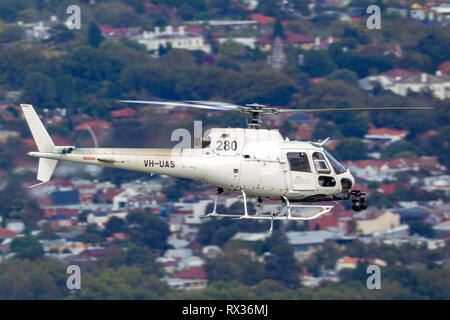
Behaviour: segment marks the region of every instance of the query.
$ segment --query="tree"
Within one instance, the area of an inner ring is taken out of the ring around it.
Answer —
[[[346,138],[338,141],[338,143],[336,146],[335,151],[340,160],[358,160],[367,158],[367,148],[366,144],[359,139],[355,138]]]
[[[219,43],[218,51],[219,49],[219,54],[230,58],[237,59],[241,59],[245,57],[245,48],[242,44],[237,42],[230,39],[229,39],[224,42],[220,44]]]
[[[420,150],[417,145],[411,142],[407,141],[400,141],[389,144],[381,150],[381,154],[383,158],[390,158],[407,157],[411,157],[416,156],[420,154]]]
[[[149,249],[141,246],[131,246],[125,253],[123,258],[121,262],[122,262],[128,266],[136,266],[140,268],[144,273],[149,274],[154,274],[160,277],[164,274],[163,270],[160,264],[156,262],[155,256],[151,252]]]
[[[139,245],[144,245],[154,249],[164,250],[168,248],[167,239],[170,234],[169,228],[166,222],[162,218],[151,212],[142,213],[140,212],[131,212],[127,217],[127,229],[124,231],[131,236],[131,241]]]
[[[334,139],[341,138],[342,134],[338,126],[334,123],[330,121],[327,121],[320,119],[315,126],[313,131],[312,136],[315,139],[325,139],[326,137],[330,137]]]
[[[127,266],[123,265],[116,269],[110,268],[88,274],[83,279],[83,287],[78,297],[79,299],[98,300],[133,300],[164,299],[168,291],[167,285],[159,280],[155,274],[150,275],[144,274],[137,266]]]
[[[357,86],[358,82],[358,79],[356,73],[351,70],[347,69],[339,69],[334,71],[327,75],[327,79],[330,80],[341,80],[350,85]]]
[[[299,281],[298,277],[299,269],[295,262],[294,253],[292,246],[287,243],[277,245],[270,250],[271,255],[266,258],[266,263],[265,268],[266,274],[266,278],[272,279],[280,282],[284,285],[289,288],[297,288],[299,285]]]
[[[278,37],[282,39],[286,39],[286,35],[285,35],[283,26],[280,18],[277,17],[276,21],[275,21],[273,33],[272,35],[272,39],[276,39]]]
[[[56,96],[56,90],[54,80],[50,77],[46,75],[39,72],[32,72],[27,75],[23,84],[24,89],[23,98],[31,102],[35,105],[43,107],[48,107],[52,105]]]
[[[223,255],[221,255],[214,259],[208,259],[204,267],[210,281],[238,281],[247,285],[254,285],[260,282],[264,277],[264,268],[262,263],[252,260],[249,255],[233,251]]]
[[[13,259],[0,263],[0,299],[4,300],[11,299],[21,300],[26,299],[34,300],[43,299],[61,299],[67,296],[68,291],[66,285],[67,274],[65,265],[58,260],[47,258],[30,261],[30,260],[23,260]]]
[[[191,6],[187,4],[184,4],[179,7],[178,13],[183,20],[191,20],[194,18],[195,12],[195,11]]]
[[[418,51],[431,57],[434,69],[440,64],[445,61],[450,60],[450,34],[447,29],[437,28],[432,28],[430,33],[426,36],[418,41],[417,46]]]
[[[119,233],[124,231],[125,229],[125,223],[123,219],[116,217],[111,217],[108,221],[105,227],[104,234],[105,236],[109,236],[115,233]]]
[[[332,60],[328,52],[321,50],[310,50],[304,53],[304,64],[301,68],[303,71],[308,72],[311,77],[322,77],[327,75],[334,71],[337,67],[335,63]]]
[[[411,235],[418,234],[425,237],[430,238],[434,238],[435,236],[435,232],[431,225],[420,220],[416,221],[413,220],[408,222],[409,227]]]
[[[24,38],[25,33],[23,28],[19,26],[15,25],[0,25],[0,43],[6,43],[18,41]]]
[[[35,237],[31,236],[25,236],[23,237],[18,237],[14,239],[11,243],[10,248],[11,252],[14,252],[18,258],[25,259],[34,260],[43,257],[44,253],[43,246]]]
[[[92,21],[89,23],[88,32],[88,44],[93,47],[98,48],[99,45],[104,39],[98,26],[94,21]]]

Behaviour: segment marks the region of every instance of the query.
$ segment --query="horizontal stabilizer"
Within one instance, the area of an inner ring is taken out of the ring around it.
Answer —
[[[49,181],[55,169],[58,162],[58,160],[42,158],[40,158],[39,161],[38,171],[37,180],[42,181],[42,183]]]

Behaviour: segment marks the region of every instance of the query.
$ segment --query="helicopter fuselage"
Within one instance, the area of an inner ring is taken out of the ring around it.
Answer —
[[[318,143],[285,140],[277,130],[229,128],[215,128],[208,131],[198,144],[198,148],[91,148],[55,147],[49,152],[30,152],[29,155],[48,159],[69,161],[135,171],[199,180],[232,192],[245,192],[248,196],[274,198],[286,197],[292,199],[324,198],[349,192],[354,183],[354,179],[349,170],[343,167]]]

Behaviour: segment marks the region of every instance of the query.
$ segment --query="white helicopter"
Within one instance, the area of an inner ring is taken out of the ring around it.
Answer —
[[[351,200],[353,210],[358,211],[366,209],[364,194],[358,190],[353,190],[355,180],[350,171],[342,166],[324,147],[329,138],[321,142],[290,141],[282,137],[278,130],[261,129],[261,116],[284,113],[339,112],[394,110],[432,110],[427,107],[392,107],[370,108],[320,109],[284,109],[255,104],[241,106],[229,103],[209,101],[196,101],[176,102],[121,100],[121,102],[154,105],[171,108],[178,107],[196,108],[212,110],[236,111],[253,116],[247,128],[213,128],[201,141],[201,148],[77,148],[73,146],[55,146],[52,140],[32,106],[28,104],[20,104],[39,152],[29,152],[27,155],[40,158],[37,177],[40,182],[33,187],[49,181],[59,160],[165,175],[203,181],[217,187],[213,211],[204,217],[228,217],[240,219],[271,220],[270,231],[272,233],[274,220],[312,220],[330,212],[333,205],[315,205],[310,203],[328,201]],[[216,212],[218,196],[225,190],[242,194],[244,205],[244,214],[221,214]],[[263,214],[259,208],[263,198],[277,199],[283,202],[286,209],[282,212]],[[247,197],[256,197],[257,214],[249,214],[247,207]],[[308,208],[315,212],[310,216],[293,215],[290,209]]]

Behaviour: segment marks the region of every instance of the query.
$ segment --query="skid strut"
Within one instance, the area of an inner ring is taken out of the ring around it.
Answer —
[[[221,192],[217,191],[215,198],[214,208],[213,212],[209,213],[204,217],[226,217],[238,219],[251,220],[270,220],[271,223],[269,232],[272,233],[273,229],[273,221],[276,220],[306,221],[315,219],[325,214],[328,214],[334,206],[320,205],[305,205],[291,204],[287,198],[283,196],[283,200],[286,204],[287,214],[276,213],[266,214],[267,215],[260,214],[260,211],[258,201],[260,205],[260,197],[257,201],[257,213],[254,215],[249,215],[247,208],[247,201],[246,195],[243,189],[241,189],[242,195],[239,197],[242,197],[244,201],[244,214],[220,214],[216,212],[217,199],[219,194],[223,192],[223,188]],[[291,212],[291,208],[300,208],[317,209],[321,209],[319,212],[311,216],[303,217],[305,216],[293,216]]]

